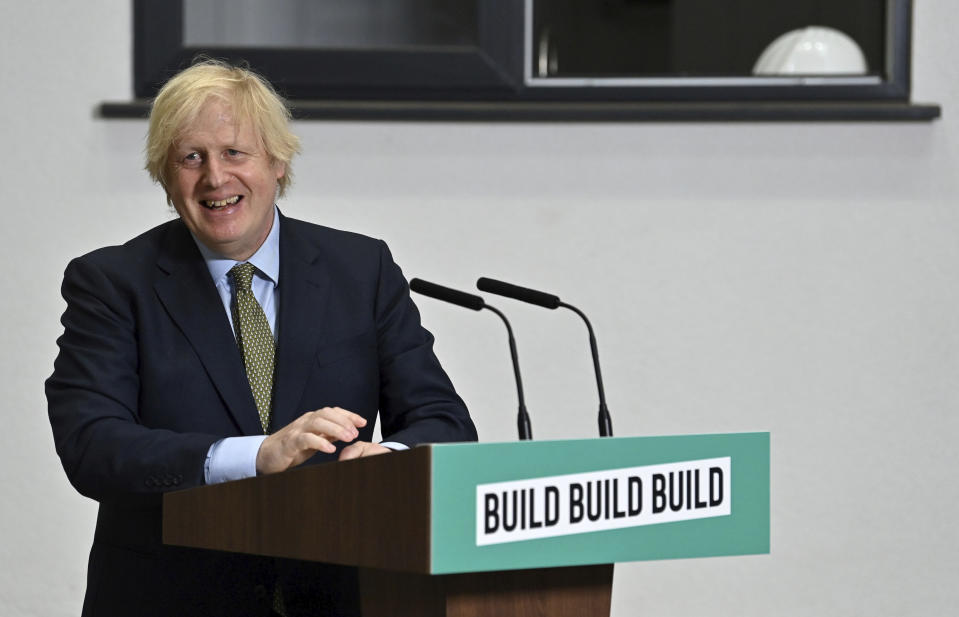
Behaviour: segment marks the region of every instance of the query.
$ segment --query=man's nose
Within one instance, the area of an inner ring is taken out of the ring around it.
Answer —
[[[222,161],[215,157],[208,158],[205,175],[207,183],[210,187],[215,188],[225,183],[227,176],[227,172]]]

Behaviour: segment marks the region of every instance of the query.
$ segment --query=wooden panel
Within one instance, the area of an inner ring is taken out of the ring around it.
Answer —
[[[363,617],[608,617],[610,610],[613,567],[610,563],[601,565],[432,576],[363,569],[360,573]]]
[[[430,448],[415,448],[408,451],[338,463],[331,463],[292,470],[284,473],[169,493],[164,496],[163,541],[168,544],[379,568],[428,573],[430,550]]]
[[[608,617],[610,611],[613,564],[585,566],[485,573],[481,576],[470,574],[450,576],[446,617],[478,617],[489,616],[512,617]]]

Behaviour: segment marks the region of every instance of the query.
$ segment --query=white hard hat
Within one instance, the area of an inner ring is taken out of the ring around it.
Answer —
[[[809,74],[865,74],[867,70],[866,60],[861,50],[855,41],[843,32],[827,27],[812,26],[805,28],[791,31],[777,38],[761,54],[753,69],[753,75]]]

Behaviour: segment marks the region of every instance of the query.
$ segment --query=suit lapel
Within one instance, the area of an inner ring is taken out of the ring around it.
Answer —
[[[157,295],[173,320],[180,328],[192,346],[242,434],[249,435],[262,434],[257,412],[238,348],[220,299],[208,270],[192,238],[182,223],[178,222],[170,227],[162,244],[161,253],[157,263],[161,272],[154,285]]]
[[[315,352],[330,291],[330,279],[319,258],[319,251],[299,235],[294,223],[281,216],[280,237],[280,268],[277,361],[275,372],[272,427],[282,427],[303,413],[310,410],[298,408],[307,380],[316,361]]]

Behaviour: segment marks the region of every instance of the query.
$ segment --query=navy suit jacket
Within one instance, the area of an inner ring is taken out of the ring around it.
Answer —
[[[70,262],[61,288],[67,303],[54,373],[46,383],[48,408],[58,454],[72,484],[81,493],[101,502],[89,567],[84,615],[258,615],[269,611],[274,584],[283,586],[289,614],[352,614],[356,601],[355,573],[346,569],[163,546],[160,539],[160,497],[164,491],[201,485],[208,447],[223,437],[262,434],[240,352],[206,265],[183,222],[178,219],[153,229],[123,245],[101,249]],[[384,439],[414,446],[420,443],[476,440],[476,432],[466,409],[432,351],[433,338],[422,326],[401,272],[382,241],[281,217],[279,298],[272,426],[281,428],[306,411],[337,405],[367,418],[358,439],[370,441],[378,411]],[[309,463],[333,460],[337,455],[317,454]],[[300,597],[310,608],[296,607]]]

